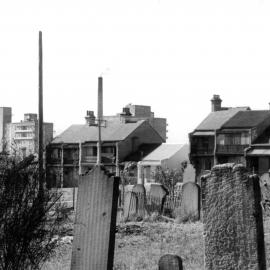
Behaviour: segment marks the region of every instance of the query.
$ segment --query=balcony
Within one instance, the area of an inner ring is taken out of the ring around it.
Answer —
[[[61,158],[52,157],[48,157],[47,160],[47,164],[54,165],[60,165],[61,163]]]
[[[76,166],[79,165],[79,159],[77,158],[68,157],[64,157],[64,165],[72,165]]]
[[[244,149],[250,146],[248,145],[217,145],[216,153],[219,154],[238,154],[243,155],[244,153]]]
[[[209,155],[213,155],[214,153],[214,149],[211,147],[192,147],[191,150],[191,155],[194,155],[192,156],[196,155],[200,156]]]
[[[114,156],[103,153],[101,157],[101,163],[108,164],[115,164],[115,158]],[[87,164],[85,163],[90,164],[97,163],[97,156],[86,156],[82,157],[82,159],[81,163],[83,164]]]

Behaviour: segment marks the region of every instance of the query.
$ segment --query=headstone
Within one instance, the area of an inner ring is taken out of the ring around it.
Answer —
[[[142,219],[145,217],[146,211],[145,204],[146,206],[146,193],[145,188],[143,184],[136,184],[131,191],[135,193],[138,199],[137,217],[137,218]]]
[[[159,212],[160,214],[162,213],[164,204],[166,197],[169,193],[168,191],[163,185],[159,184],[152,184],[150,188],[150,192],[149,193],[151,201],[151,210],[153,210]]]
[[[167,255],[164,255],[160,258],[158,266],[159,268],[157,269],[162,270],[183,270],[182,261],[180,257],[176,255],[169,254],[165,254]]]
[[[107,270],[112,270],[113,266],[115,235],[116,224],[117,204],[119,188],[119,177],[109,177],[101,167],[97,166],[88,174],[80,177],[79,181],[77,207],[74,226],[74,238],[72,250],[71,270],[88,270],[92,269]]]
[[[260,204],[260,193],[259,178],[255,175],[249,175],[246,169],[243,165],[235,165],[230,163],[215,166],[209,175],[203,176],[201,180],[202,188],[202,199],[203,217],[205,241],[205,270],[217,270],[238,269],[242,270],[251,269],[266,270],[262,210]]]
[[[180,221],[185,221],[190,220],[195,221],[200,219],[200,186],[193,182],[188,182],[182,185],[182,198],[180,210]]]
[[[126,221],[130,218],[136,216],[138,208],[138,199],[135,193],[133,192],[128,192],[125,194],[124,209],[124,220]]]

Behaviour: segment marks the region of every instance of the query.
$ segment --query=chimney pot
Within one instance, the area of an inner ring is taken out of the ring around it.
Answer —
[[[222,109],[221,105],[222,101],[219,95],[214,94],[212,99],[211,100],[211,110],[212,112],[219,111]]]

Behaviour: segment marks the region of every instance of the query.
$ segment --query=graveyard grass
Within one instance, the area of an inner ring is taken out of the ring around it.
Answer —
[[[203,239],[203,226],[201,222],[189,223],[182,224],[170,223],[150,220],[143,222],[139,222],[119,223],[116,235],[115,249],[114,270],[137,270],[142,269],[153,270],[157,270],[158,261],[161,256],[167,253],[177,254],[183,259],[183,265],[185,270],[199,270],[203,269],[204,256]],[[54,257],[43,266],[42,270],[70,270],[70,265],[72,247],[71,243],[66,243],[62,242]],[[264,223],[265,237],[266,256],[268,268],[270,270],[270,218],[266,218]]]

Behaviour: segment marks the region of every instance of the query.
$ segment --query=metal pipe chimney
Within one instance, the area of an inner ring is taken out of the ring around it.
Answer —
[[[100,77],[98,79],[98,117],[101,121],[103,117],[103,79],[104,78]]]
[[[101,164],[101,152],[102,154],[101,147],[101,125],[103,117],[103,81],[102,77],[99,77],[98,80],[98,113],[97,117],[98,127],[98,135],[97,152],[97,165],[100,166]]]

